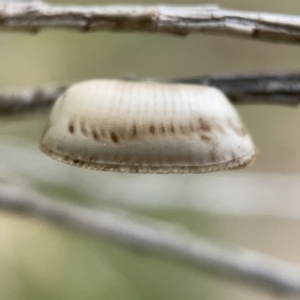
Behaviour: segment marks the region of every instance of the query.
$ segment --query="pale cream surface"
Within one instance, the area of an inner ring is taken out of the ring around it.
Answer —
[[[73,85],[58,99],[54,106],[42,139],[41,150],[56,159],[71,164],[101,170],[122,171],[144,173],[198,173],[243,167],[249,164],[255,159],[256,149],[251,139],[234,108],[223,94],[217,89],[203,86],[110,80],[92,80]]]

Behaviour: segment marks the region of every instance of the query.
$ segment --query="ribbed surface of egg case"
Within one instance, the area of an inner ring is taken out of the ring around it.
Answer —
[[[57,101],[52,111],[49,122],[42,139],[41,149],[54,158],[64,162],[93,169],[145,173],[196,173],[241,167],[250,163],[255,157],[256,151],[251,139],[240,120],[236,112],[223,94],[214,88],[188,85],[139,82],[131,82],[112,80],[95,80],[77,84],[67,90]]]

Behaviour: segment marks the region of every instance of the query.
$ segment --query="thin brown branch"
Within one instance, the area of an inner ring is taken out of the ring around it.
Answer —
[[[165,223],[150,221],[149,219],[139,220],[136,217],[98,211],[67,203],[58,202],[27,190],[11,185],[0,183],[0,209],[6,211],[36,218],[77,231],[89,234],[95,238],[130,249],[134,248],[147,254],[166,258],[227,279],[237,280],[254,287],[260,287],[272,292],[290,294],[300,294],[300,269],[296,266],[256,252],[238,248],[230,249],[199,239],[184,231]]]
[[[259,74],[241,75],[219,76],[208,76],[172,79],[169,81],[190,84],[202,84],[216,87],[222,90],[234,104],[267,104],[288,105],[295,106],[299,104],[300,100],[300,73],[283,73],[279,74]]]
[[[270,104],[292,106],[298,105],[300,101],[300,73],[289,73],[285,74],[271,74],[249,75],[215,76],[207,76],[187,78],[181,78],[158,80],[156,81],[172,82],[188,84],[200,84],[214,86],[222,90],[234,104]],[[67,85],[32,89],[25,89],[18,92],[0,92],[0,115],[9,115],[32,112],[39,110],[44,110],[50,108],[57,98],[61,94],[66,90]]]
[[[11,115],[23,113],[29,113],[42,110],[49,109],[58,97],[66,90],[67,86],[50,86],[46,87],[34,89],[28,88],[29,89],[24,89],[18,92],[10,92],[8,91],[0,93],[0,115]]]
[[[175,34],[184,36],[193,33],[218,34],[272,42],[295,43],[300,43],[300,17],[296,16],[222,9],[214,5],[199,5],[173,6],[161,5],[153,6],[131,5],[92,6],[60,5],[53,5],[36,1],[29,3],[12,3],[0,5],[0,29],[8,31],[18,31],[37,32],[42,29],[50,28],[63,29],[75,29],[83,32],[96,31],[132,31],[151,32]]]

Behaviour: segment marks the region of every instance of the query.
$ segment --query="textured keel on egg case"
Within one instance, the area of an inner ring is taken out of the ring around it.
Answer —
[[[121,172],[136,173],[145,174],[185,174],[190,173],[194,174],[207,173],[219,171],[224,170],[233,170],[243,168],[247,166],[251,166],[257,158],[258,154],[258,150],[247,154],[239,159],[231,160],[220,163],[212,164],[208,166],[172,166],[174,165],[166,166],[155,166],[147,165],[143,166],[137,165],[123,165],[115,163],[108,164],[104,162],[94,162],[84,161],[77,159],[72,159],[71,157],[67,156],[64,157],[49,150],[45,146],[40,146],[40,150],[52,158],[60,162],[73,166],[85,168],[92,170],[106,171]]]

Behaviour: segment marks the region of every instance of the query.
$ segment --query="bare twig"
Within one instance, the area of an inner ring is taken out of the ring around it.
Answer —
[[[200,84],[212,86],[219,88],[227,95],[234,104],[269,104],[288,105],[295,106],[299,104],[300,100],[300,73],[283,73],[279,74],[261,74],[241,75],[219,76],[208,76],[171,79],[170,81],[174,82],[192,84]]]
[[[216,275],[241,281],[250,285],[263,288],[273,292],[292,294],[300,294],[300,269],[295,266],[261,254],[246,250],[238,249],[227,249],[199,239],[182,230],[160,222],[155,223],[147,219],[142,221],[130,216],[121,215],[98,211],[66,203],[57,202],[32,192],[9,185],[0,183],[0,209],[6,211],[42,219],[54,224],[90,234],[96,238],[128,248],[135,248],[148,254],[153,254],[172,259],[200,270],[207,271]]]
[[[50,108],[51,106],[59,96],[61,94],[66,90],[67,86],[58,86],[56,87],[52,86],[42,88],[32,89],[28,88],[17,92],[8,92],[10,91],[0,93],[0,115],[10,115],[24,113],[33,112],[39,110],[44,110]]]
[[[207,76],[188,78],[180,78],[165,80],[157,80],[162,81],[192,84],[202,84],[216,87],[221,89],[230,99],[235,104],[271,104],[297,106],[300,101],[300,73],[288,73],[286,74],[272,74],[250,75],[214,76]],[[32,89],[25,89],[18,92],[4,92],[0,93],[0,115],[8,115],[31,112],[43,109],[48,109],[53,104],[60,94],[66,90],[67,85]]]
[[[85,32],[92,31],[136,31],[166,33],[185,35],[193,33],[219,34],[274,42],[295,43],[300,43],[300,16],[273,14],[269,13],[247,12],[223,9],[215,5],[173,6],[160,5],[154,6],[131,5],[97,6],[53,5],[35,1],[30,3],[12,3],[0,5],[0,30],[6,30],[35,32],[45,28],[52,28],[73,29]]]

